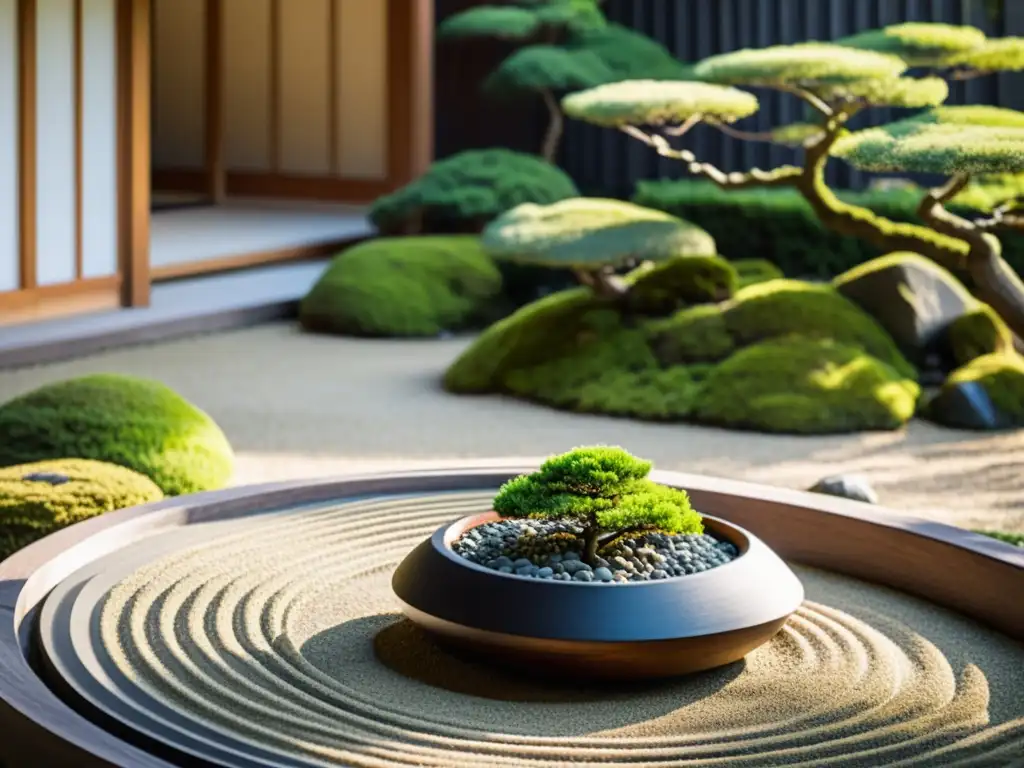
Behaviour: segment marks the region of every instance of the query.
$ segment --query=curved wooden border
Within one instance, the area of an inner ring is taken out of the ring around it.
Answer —
[[[44,685],[27,661],[31,620],[46,594],[66,576],[92,560],[152,533],[199,522],[240,517],[271,509],[361,494],[416,492],[425,493],[495,487],[512,476],[537,469],[540,460],[490,463],[463,470],[453,463],[442,469],[356,475],[319,481],[275,483],[194,495],[112,513],[68,528],[31,545],[0,564],[0,724],[2,757],[14,765],[88,766],[111,765],[127,768],[171,768],[171,764],[121,741],[71,709]],[[898,514],[886,509],[833,497],[688,474],[655,471],[653,480],[688,489],[697,509],[733,522],[758,536],[784,558],[902,590],[956,610],[1018,640],[1024,640],[1024,614],[1012,597],[1024,593],[1024,551],[969,531]]]

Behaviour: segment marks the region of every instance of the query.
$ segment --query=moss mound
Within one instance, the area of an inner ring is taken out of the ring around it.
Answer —
[[[765,259],[743,259],[730,262],[737,274],[737,288],[744,288],[750,285],[784,278],[783,272],[773,263]]]
[[[739,346],[795,333],[836,340],[861,349],[893,367],[906,377],[914,377],[914,370],[905,359],[888,333],[870,316],[831,287],[784,279],[755,284],[741,290],[724,310],[726,324]]]
[[[949,345],[952,357],[956,364],[962,366],[979,357],[991,354],[1007,354],[1012,352],[1014,348],[1012,333],[1005,323],[989,306],[981,304],[959,317],[950,324],[947,331]]]
[[[778,280],[745,289],[724,303],[687,306],[667,317],[651,317],[581,288],[556,294],[523,308],[488,329],[450,367],[443,382],[449,391],[464,393],[505,392],[563,409],[657,420],[685,420],[778,432],[821,433],[897,428],[912,416],[919,391],[910,366],[872,320],[829,288]],[[744,401],[732,409],[727,408],[731,393]],[[821,328],[835,328],[836,339],[824,336]],[[834,318],[831,325],[816,325],[820,316]]]
[[[107,462],[125,467],[149,477],[169,496],[222,488],[229,482],[233,469],[233,453],[228,440],[213,419],[160,382],[113,374],[97,374],[47,385],[0,405],[0,468],[51,459],[78,458]]]
[[[711,256],[683,256],[636,270],[628,279],[632,286],[629,295],[635,310],[654,315],[670,313],[684,304],[692,304],[722,301],[731,297],[736,290],[738,279],[735,268],[723,258]]]
[[[363,243],[337,256],[300,304],[299,321],[305,329],[317,332],[376,337],[412,337],[435,336],[444,331],[456,331],[479,326],[495,318],[495,302],[501,298],[502,280],[498,269],[481,248],[479,238],[472,236],[429,236],[401,238],[384,238]]]
[[[709,375],[693,410],[698,420],[718,425],[771,432],[812,433],[894,429],[903,425],[914,413],[919,392],[917,384],[861,349],[831,340],[792,337],[768,341],[745,348],[716,367]]]
[[[67,526],[110,511],[160,500],[165,496],[158,486],[148,478],[124,467],[90,460],[66,459],[32,463],[0,469],[0,560],[36,540]]]

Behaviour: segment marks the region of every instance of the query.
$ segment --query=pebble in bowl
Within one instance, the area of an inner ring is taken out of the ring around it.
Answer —
[[[495,495],[492,513],[468,517],[442,527],[401,561],[391,583],[407,616],[445,645],[534,673],[555,677],[634,680],[676,676],[734,663],[773,637],[804,599],[803,587],[791,569],[757,537],[728,522],[693,510],[686,491],[654,483],[648,477],[652,465],[617,447],[578,448],[547,460],[536,473],[512,478]]]

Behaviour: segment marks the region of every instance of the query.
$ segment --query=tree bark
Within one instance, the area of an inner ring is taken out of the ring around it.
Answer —
[[[554,164],[556,159],[562,136],[564,132],[564,117],[559,104],[550,90],[542,90],[542,95],[550,115],[548,127],[544,139],[541,153],[543,158],[550,163]]]
[[[969,183],[968,174],[961,174],[951,179],[945,186],[930,191],[919,206],[918,215],[930,226],[938,232],[965,242],[969,248],[966,258],[966,268],[972,279],[976,295],[998,313],[1014,333],[1016,349],[1024,352],[1024,283],[1002,258],[1000,241],[993,235],[984,231],[972,222],[950,212],[944,205]]]

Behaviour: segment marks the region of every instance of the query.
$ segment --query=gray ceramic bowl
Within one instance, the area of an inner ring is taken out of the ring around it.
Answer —
[[[470,517],[442,527],[405,557],[393,576],[393,588],[409,618],[441,642],[500,663],[548,675],[598,679],[642,679],[676,676],[734,663],[773,637],[804,599],[803,587],[791,569],[761,540],[741,528],[714,517],[704,516],[706,531],[735,545],[741,554],[735,560],[704,572],[657,581],[604,584],[542,580],[503,574],[463,559],[452,550],[452,543],[468,529],[500,518],[494,512]]]

